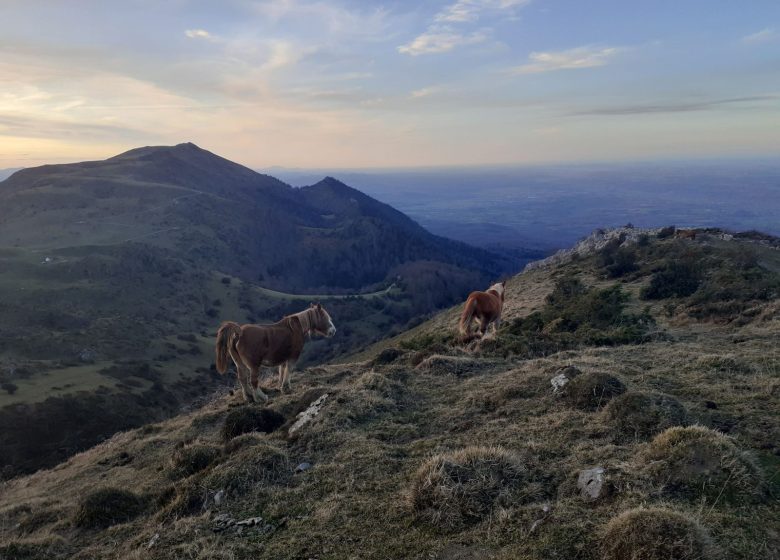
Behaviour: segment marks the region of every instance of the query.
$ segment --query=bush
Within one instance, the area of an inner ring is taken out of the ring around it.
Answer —
[[[698,290],[701,280],[701,275],[697,267],[693,262],[685,261],[672,261],[667,263],[663,269],[655,273],[651,278],[650,283],[641,290],[640,297],[646,300],[654,300],[675,297],[688,297]]]
[[[209,445],[198,444],[181,447],[175,450],[171,458],[171,471],[170,473],[173,478],[183,478],[189,476],[205,469],[217,460],[220,454],[220,450],[216,447]]]
[[[92,492],[86,495],[79,505],[74,521],[77,526],[84,528],[105,528],[112,525],[129,521],[141,514],[145,508],[146,504],[144,499],[130,491],[114,488],[104,488]]]
[[[659,230],[657,234],[657,239],[666,239],[674,236],[676,230],[676,226],[668,226]]]
[[[764,482],[761,469],[751,455],[740,450],[730,438],[719,432],[700,426],[670,428],[656,436],[638,455],[639,461],[646,464],[645,470],[651,480],[660,485],[664,493],[688,499],[698,500],[703,496],[713,503],[719,500],[734,503],[745,503],[761,499],[764,495]]]
[[[265,408],[257,408],[250,405],[246,405],[232,411],[227,415],[221,430],[222,438],[227,441],[239,435],[246,433],[255,431],[267,433],[273,432],[285,423],[285,418],[279,413],[271,409]]]
[[[636,251],[632,248],[621,246],[625,239],[624,235],[609,242],[599,253],[598,264],[604,269],[605,273],[608,278],[618,278],[637,270],[637,256]]]
[[[611,426],[618,442],[629,442],[639,440],[644,440],[668,428],[675,426],[683,426],[688,424],[686,411],[682,404],[673,397],[654,393],[630,392],[616,397],[608,403],[604,410],[604,418]]]
[[[523,497],[523,487],[528,481],[528,469],[517,456],[499,447],[483,447],[473,446],[451,453],[436,455],[422,464],[414,476],[410,493],[411,508],[420,519],[441,530],[453,530],[478,521],[492,512],[495,507],[516,502]]]
[[[704,560],[715,556],[709,537],[703,528],[693,519],[675,511],[658,508],[639,508],[626,511],[609,521],[604,529],[601,540],[602,560]]]
[[[575,377],[566,384],[561,391],[561,396],[565,402],[577,408],[585,410],[595,410],[607,404],[610,400],[626,391],[625,385],[618,379],[610,374],[589,372]]]

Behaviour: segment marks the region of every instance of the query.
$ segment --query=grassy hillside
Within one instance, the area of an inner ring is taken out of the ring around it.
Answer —
[[[338,338],[327,345],[317,341],[308,345],[301,364],[310,364],[351,353],[379,339],[403,331],[433,311],[452,304],[471,288],[515,266],[508,259],[430,234],[403,214],[333,179],[299,190],[189,144],[140,148],[103,161],[22,169],[0,184],[0,421],[0,477],[52,465],[122,430],[170,416],[218,388],[222,382],[212,367],[213,336],[221,321],[273,322],[318,298],[332,314],[339,328]],[[70,408],[95,409],[94,417],[63,413]]]
[[[237,394],[217,394],[202,408],[122,434],[51,469],[5,482],[0,489],[0,558],[404,558],[641,560],[723,558],[744,560],[777,558],[780,547],[780,421],[777,414],[780,385],[780,256],[774,239],[744,239],[702,234],[692,241],[653,235],[607,242],[595,253],[574,254],[510,279],[504,326],[496,335],[464,347],[453,339],[457,307],[346,363],[310,368],[294,377],[291,395],[272,390],[268,407],[241,405]],[[315,402],[319,412],[309,423],[296,427],[296,416]]]

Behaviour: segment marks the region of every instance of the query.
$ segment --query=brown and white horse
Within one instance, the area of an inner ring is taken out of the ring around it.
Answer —
[[[505,288],[506,281],[494,284],[485,292],[474,291],[468,297],[459,322],[459,330],[462,341],[467,342],[476,336],[471,333],[472,320],[476,318],[480,322],[478,330],[483,337],[488,327],[492,322],[497,332],[500,322],[504,300]]]
[[[223,322],[217,332],[216,345],[216,366],[219,373],[224,374],[228,366],[227,357],[231,358],[236,367],[238,379],[247,403],[260,399],[267,402],[268,396],[259,388],[259,373],[262,366],[279,366],[279,388],[284,393],[284,387],[291,388],[289,377],[291,370],[299,358],[307,336],[313,334],[329,337],[335,335],[336,329],[327,311],[318,303],[301,312],[287,316],[275,324],[265,325],[246,324],[241,326],[234,322]]]

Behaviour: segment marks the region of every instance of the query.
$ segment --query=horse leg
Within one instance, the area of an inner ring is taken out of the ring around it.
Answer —
[[[255,399],[252,392],[249,389],[248,382],[249,384],[249,372],[245,365],[237,365],[237,376],[242,389],[244,398],[246,402],[254,402]]]
[[[278,377],[279,381],[278,385],[281,392],[284,393],[284,371],[286,363],[284,362],[278,366]]]
[[[258,366],[250,368],[251,378],[251,384],[253,391],[253,395],[256,401],[257,400],[261,399],[265,402],[267,402],[269,398],[259,387],[259,372],[260,368]]]
[[[482,336],[484,336],[487,330],[489,324],[489,320],[487,316],[482,316],[480,319],[480,325],[479,329]]]
[[[290,391],[292,390],[290,380],[290,374],[295,365],[295,360],[287,360],[284,365],[285,370],[284,377],[284,383],[286,383],[287,387]]]
[[[500,327],[501,320],[501,316],[499,314],[494,321],[493,325],[494,327],[494,333],[497,334]]]

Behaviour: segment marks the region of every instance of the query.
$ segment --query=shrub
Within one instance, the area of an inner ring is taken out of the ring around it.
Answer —
[[[704,497],[713,502],[720,500],[734,503],[756,501],[764,496],[764,483],[761,469],[751,455],[739,449],[730,438],[719,432],[700,426],[670,428],[656,436],[638,455],[638,459],[646,464],[645,470],[651,480],[660,485],[664,493],[694,500]]]
[[[171,471],[170,473],[173,478],[183,478],[205,469],[217,460],[220,454],[220,450],[216,447],[210,445],[196,444],[179,448],[175,450],[171,458]]]
[[[681,513],[661,508],[638,508],[623,512],[608,522],[603,531],[601,539],[602,560],[703,560],[714,556],[710,539],[704,529],[693,519]]]
[[[246,405],[231,411],[226,417],[223,425],[221,431],[222,438],[227,441],[239,435],[246,433],[255,431],[269,433],[274,431],[284,424],[285,418],[279,413],[271,409],[265,408],[257,408],[250,405]]]
[[[671,261],[666,263],[665,267],[652,276],[649,284],[640,291],[640,298],[647,300],[654,300],[675,297],[686,297],[692,295],[699,287],[701,280],[701,274],[696,265],[689,261]]]
[[[491,513],[495,507],[517,501],[523,497],[523,487],[528,481],[528,469],[517,456],[499,447],[487,447],[471,446],[455,452],[437,455],[424,462],[414,476],[410,492],[410,505],[418,518],[441,530],[447,531],[457,529],[467,524],[474,523]]]
[[[676,230],[676,226],[668,226],[659,230],[657,234],[657,239],[666,239],[674,236]]]
[[[617,440],[623,442],[628,442],[638,440],[644,440],[668,428],[675,426],[683,426],[688,424],[686,411],[682,404],[673,397],[654,393],[630,392],[616,397],[608,403],[604,410],[604,418],[611,426]]]
[[[613,398],[624,393],[626,389],[625,385],[618,379],[610,374],[589,372],[575,377],[566,384],[561,391],[561,396],[565,402],[577,408],[585,410],[595,410],[605,405]]]
[[[75,518],[75,525],[84,528],[105,528],[112,525],[129,521],[141,514],[145,508],[145,500],[134,493],[127,490],[112,488],[103,488],[87,494],[80,503]]]

